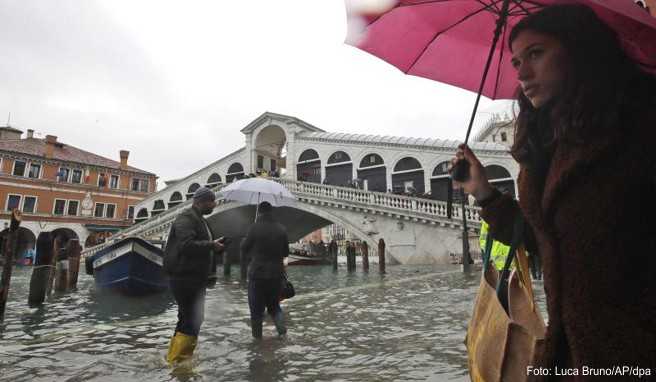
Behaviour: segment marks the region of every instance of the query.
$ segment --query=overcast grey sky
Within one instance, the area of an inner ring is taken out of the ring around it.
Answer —
[[[346,29],[345,6],[343,0],[153,1],[127,0],[0,0],[0,125],[4,125],[10,111],[12,126],[58,136],[60,141],[117,160],[120,148],[131,151],[129,164],[160,175],[160,181],[182,177],[243,146],[244,140],[239,130],[265,111],[292,115],[327,131],[457,139],[463,140],[476,94],[429,80],[405,75],[384,61],[344,44]],[[477,124],[482,124],[494,111],[507,109],[506,103],[482,99]]]

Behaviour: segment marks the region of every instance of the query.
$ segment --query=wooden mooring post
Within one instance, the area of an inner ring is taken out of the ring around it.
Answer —
[[[44,302],[48,287],[47,287],[51,272],[54,255],[54,240],[51,232],[41,232],[37,238],[36,249],[36,255],[31,277],[30,282],[30,286],[28,298],[28,304],[31,306],[42,304]]]
[[[366,241],[363,241],[361,244],[362,265],[364,273],[369,271],[369,260],[368,249],[368,245]]]
[[[347,266],[347,270],[351,272],[356,270],[356,254],[354,245],[351,242],[347,242],[346,246]]]
[[[56,260],[55,272],[54,281],[54,290],[58,292],[64,292],[68,290],[68,286],[69,265],[68,251],[70,240],[65,243],[62,241],[60,241],[60,246],[55,254]]]
[[[82,248],[79,243],[79,240],[75,239],[71,239],[68,244],[67,249],[69,261],[69,272],[68,276],[69,286],[68,284],[69,289],[73,290],[77,289],[77,284],[79,272],[81,252]]]
[[[5,241],[3,250],[4,254],[4,265],[2,275],[0,281],[0,321],[4,320],[4,315],[9,291],[11,278],[17,247],[19,234],[18,230],[21,220],[21,214],[19,210],[14,209],[11,216],[11,220],[8,231],[8,235]]]
[[[53,242],[53,250],[51,259],[50,264],[49,273],[49,277],[46,286],[46,295],[49,296],[52,294],[53,286],[57,274],[56,270],[56,266],[58,261],[60,257],[60,252],[63,245],[62,240],[63,240],[61,236],[55,236]]]
[[[329,253],[330,253],[333,270],[336,271],[338,270],[338,246],[335,240],[333,238],[330,243],[328,249],[329,247]]]
[[[379,271],[382,275],[386,273],[385,260],[385,245],[386,247],[385,241],[381,238],[379,241],[378,246],[379,266]]]

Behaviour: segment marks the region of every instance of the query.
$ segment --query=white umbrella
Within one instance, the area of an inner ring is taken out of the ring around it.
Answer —
[[[266,201],[275,207],[286,206],[293,206],[297,198],[281,184],[264,178],[248,178],[234,182],[224,188],[218,193],[227,200],[237,201],[245,203],[259,205],[259,203]],[[256,208],[256,219],[258,212]]]

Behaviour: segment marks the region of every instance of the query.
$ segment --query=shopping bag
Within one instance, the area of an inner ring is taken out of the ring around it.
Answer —
[[[495,382],[500,381],[523,381],[527,379],[527,368],[543,344],[546,329],[544,322],[535,303],[526,254],[521,244],[523,221],[519,216],[514,225],[513,238],[507,260],[500,274],[489,261],[491,245],[486,245],[483,272],[472,316],[468,327],[466,343],[471,381]],[[514,259],[516,259],[516,270],[508,279],[504,277]],[[487,241],[494,240],[489,233]]]

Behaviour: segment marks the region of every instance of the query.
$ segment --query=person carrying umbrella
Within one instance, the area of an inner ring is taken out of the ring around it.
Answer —
[[[514,218],[521,213],[526,223],[524,243],[528,251],[538,250],[542,257],[549,322],[543,351],[538,352],[535,367],[544,367],[551,371],[545,379],[555,378],[554,367],[582,372],[584,367],[596,370],[624,365],[655,371],[656,364],[656,226],[653,222],[656,206],[652,200],[656,192],[656,151],[650,146],[656,139],[656,79],[626,53],[615,32],[587,6],[570,4],[548,6],[524,18],[514,26],[508,38],[519,85],[516,99],[519,106],[512,156],[519,162],[519,202],[491,187],[480,162],[467,145],[461,145],[452,161],[454,167],[459,160],[469,164],[468,177],[453,184],[475,197],[495,239],[510,244]]]
[[[241,249],[244,254],[248,254],[251,260],[248,269],[248,298],[251,320],[252,336],[256,339],[262,338],[262,327],[265,307],[273,319],[279,335],[284,335],[287,331],[284,320],[284,316],[279,303],[279,299],[281,292],[281,284],[283,280],[284,268],[283,260],[289,253],[288,235],[284,226],[273,219],[273,207],[268,201],[259,203],[257,220],[250,228]]]
[[[170,230],[165,250],[163,266],[170,279],[170,288],[178,306],[178,319],[174,335],[171,339],[166,359],[170,363],[186,360],[192,356],[197,344],[197,339],[204,316],[204,306],[207,286],[215,282],[216,268],[215,254],[222,252],[226,243],[223,237],[215,239],[212,230],[203,215],[211,214],[216,205],[214,192],[206,187],[201,187],[194,193],[192,207],[179,214]]]

